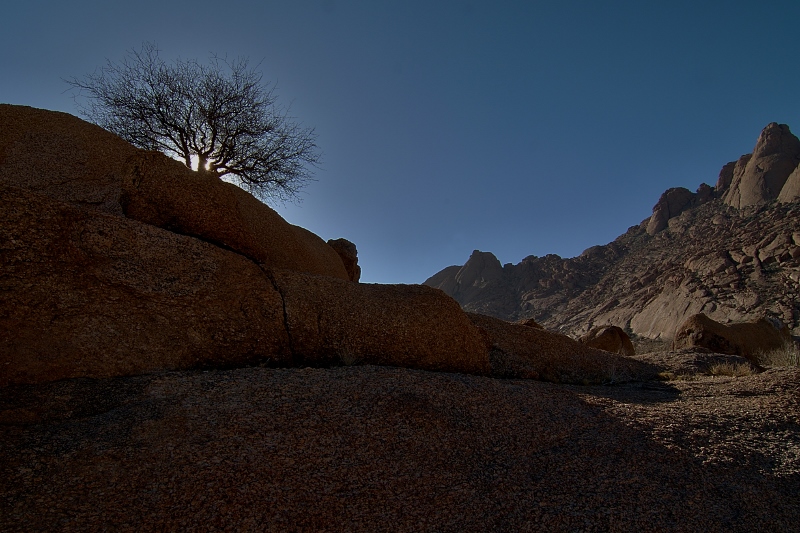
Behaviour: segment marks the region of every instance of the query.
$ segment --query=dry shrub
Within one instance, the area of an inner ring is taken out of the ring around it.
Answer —
[[[362,364],[364,359],[353,347],[347,344],[338,350],[339,362],[344,366],[356,366]]]
[[[800,348],[797,343],[788,340],[781,348],[759,352],[756,357],[759,365],[767,367],[795,367],[800,366]]]
[[[662,371],[657,374],[657,379],[663,381],[694,381],[698,379],[699,374],[695,373],[686,373],[667,371]]]
[[[709,375],[716,376],[724,376],[739,377],[748,376],[753,374],[753,370],[749,363],[726,363],[718,363],[710,366],[707,372]]]
[[[699,379],[703,376],[718,376],[741,377],[752,375],[758,371],[748,362],[719,362],[710,364],[706,367],[698,369],[694,371],[662,371],[657,375],[657,379],[664,381],[694,381]]]

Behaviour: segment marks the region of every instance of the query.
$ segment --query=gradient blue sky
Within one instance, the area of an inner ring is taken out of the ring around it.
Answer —
[[[762,128],[773,120],[800,129],[800,1],[554,1],[550,2],[263,0],[191,1],[24,1],[5,4],[0,24],[0,102],[78,113],[61,78],[88,74],[107,59],[117,60],[144,41],[157,42],[164,58],[206,58],[212,52],[261,61],[265,79],[276,81],[279,98],[304,125],[315,127],[324,159],[316,181],[304,190],[302,204],[276,207],[289,222],[306,227],[325,239],[343,237],[357,243],[364,282],[419,283],[446,266],[465,263],[474,248],[494,252],[502,262],[519,262],[524,256],[555,253],[568,258],[595,244],[605,244],[648,216],[663,190],[680,185],[695,190],[702,181],[713,185],[723,164],[751,151]]]

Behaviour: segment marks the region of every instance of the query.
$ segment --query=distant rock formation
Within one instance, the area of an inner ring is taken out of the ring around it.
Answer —
[[[631,356],[635,355],[635,350],[629,336],[619,326],[601,326],[592,329],[587,333],[580,337],[579,342],[588,346],[613,353],[627,356]]]
[[[800,165],[800,140],[791,133],[788,126],[784,124],[770,123],[762,132],[751,155],[740,158],[735,165],[729,188],[719,189],[718,193],[724,195],[723,199],[726,204],[736,208],[762,205],[779,198],[788,178]],[[783,201],[792,201],[786,199],[791,193],[787,193]]]
[[[474,250],[467,262],[454,273],[451,281],[448,275],[448,281],[446,287],[440,287],[448,293],[466,299],[471,299],[485,288],[492,285],[502,279],[503,273],[503,268],[499,261],[493,254]]]
[[[778,197],[778,201],[784,203],[795,202],[800,200],[800,165],[789,176],[781,190],[781,192]]]
[[[647,226],[646,230],[649,235],[653,235],[661,231],[667,227],[670,219],[679,215],[687,209],[700,205],[708,201],[712,196],[712,189],[707,184],[703,183],[696,193],[692,193],[687,189],[681,187],[670,189],[663,193],[657,204],[653,207],[653,212]]]
[[[709,318],[703,314],[698,314],[689,318],[678,328],[673,344],[673,349],[703,347],[718,353],[742,356],[757,364],[759,355],[764,352],[782,348],[791,342],[791,338],[788,328],[778,320],[762,318],[756,321],[723,325]]]
[[[784,125],[770,124],[761,134],[753,154],[723,166],[714,188],[702,183],[695,194],[684,188],[666,190],[654,207],[653,215],[607,245],[591,247],[575,258],[565,259],[555,255],[525,257],[519,264],[502,266],[490,252],[474,252],[464,267],[449,266],[424,282],[455,297],[465,310],[515,321],[530,318],[551,329],[579,337],[598,325],[617,324],[627,332],[652,339],[673,339],[676,329],[690,316],[701,312],[721,323],[751,321],[768,314],[789,325],[795,335],[800,335],[800,185],[799,142]]]

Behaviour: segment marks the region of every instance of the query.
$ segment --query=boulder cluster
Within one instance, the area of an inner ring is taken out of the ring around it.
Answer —
[[[167,370],[245,366],[319,366],[365,364],[576,382],[602,382],[651,374],[651,366],[588,347],[560,334],[464,313],[457,302],[440,290],[422,285],[361,285],[356,246],[343,238],[326,242],[305,229],[287,223],[277,213],[236,186],[193,171],[159,153],[139,150],[100,128],[66,114],[0,104],[0,386],[83,377],[100,378]]]

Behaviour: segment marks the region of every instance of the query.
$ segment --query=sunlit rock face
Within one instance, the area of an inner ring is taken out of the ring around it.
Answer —
[[[779,202],[786,203],[800,201],[800,166],[798,166],[787,179],[778,198]]]
[[[726,204],[736,208],[765,204],[779,198],[788,178],[800,165],[800,140],[792,134],[788,126],[784,124],[771,123],[761,132],[751,157],[740,159],[735,166],[731,183],[723,199]]]

